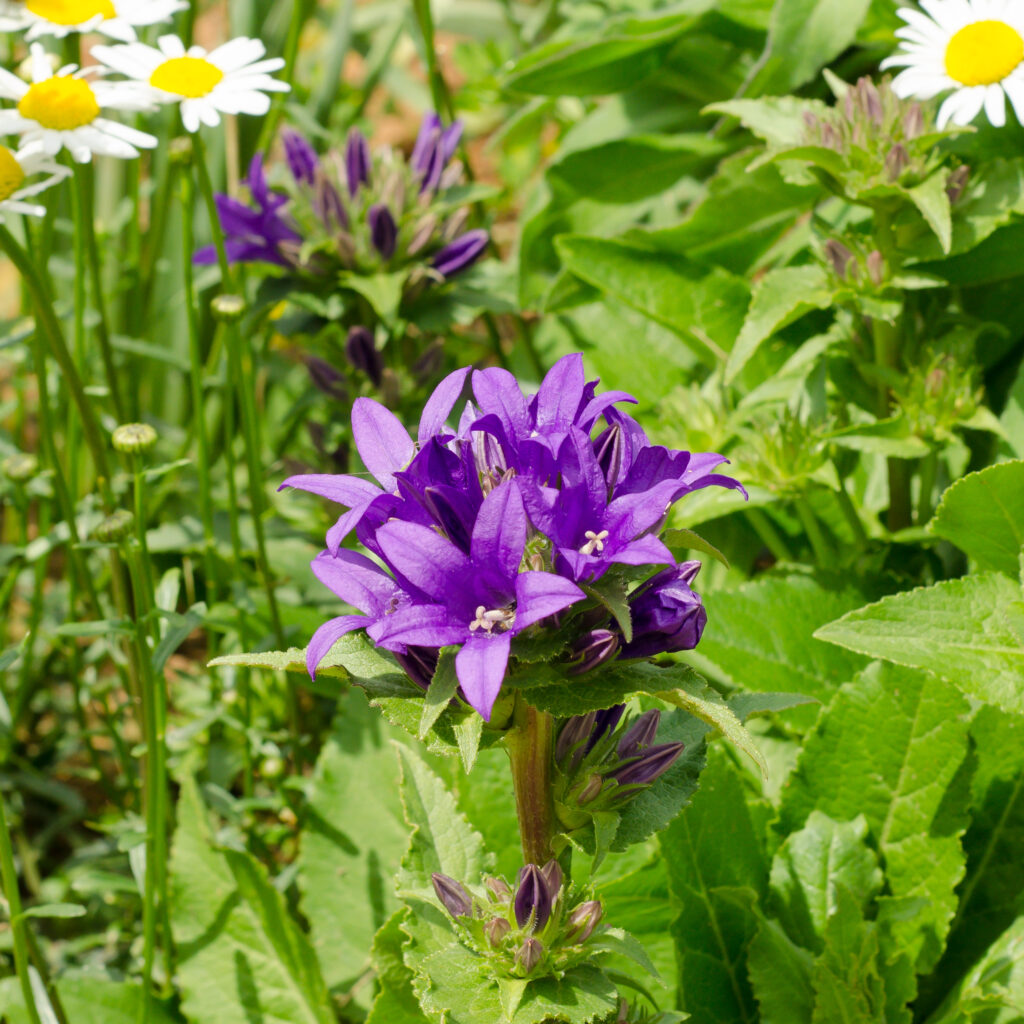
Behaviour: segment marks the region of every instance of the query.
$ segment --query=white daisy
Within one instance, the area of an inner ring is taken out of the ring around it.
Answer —
[[[0,7],[0,31],[12,32],[27,29],[26,38],[31,41],[47,35],[62,38],[71,33],[98,32],[114,39],[129,42],[137,38],[136,27],[152,25],[169,20],[175,12],[188,8],[186,0],[5,0]]]
[[[266,92],[289,91],[290,85],[271,77],[269,73],[285,66],[282,58],[262,59],[266,50],[261,40],[245,38],[234,39],[209,52],[198,46],[187,48],[177,36],[166,35],[158,38],[158,48],[139,43],[114,46],[94,46],[91,52],[95,60],[139,83],[145,83],[159,102],[180,104],[182,122],[188,132],[197,132],[201,123],[213,127],[220,123],[220,114],[266,114],[271,103]]]
[[[6,212],[42,216],[45,212],[45,207],[22,201],[27,198],[38,194],[69,175],[70,169],[57,163],[36,145],[26,146],[15,152],[0,144],[0,220]],[[44,175],[43,179],[26,185],[24,181],[38,175]]]
[[[894,91],[901,97],[927,99],[953,89],[938,111],[937,126],[942,129],[950,122],[966,126],[984,109],[986,117],[995,127],[1006,124],[1005,97],[1009,97],[1019,120],[1024,124],[1024,4],[1018,0],[920,0],[923,11],[904,7],[897,12],[907,24],[895,33],[902,41],[899,52],[883,61],[882,68],[904,67],[893,82]]]
[[[157,142],[154,136],[100,116],[103,109],[134,111],[153,109],[152,95],[132,83],[91,82],[73,65],[67,65],[54,72],[48,55],[40,44],[34,42],[30,49],[31,84],[0,67],[0,97],[16,101],[15,109],[0,109],[0,134],[19,134],[25,143],[37,143],[48,156],[56,155],[62,148],[67,148],[74,160],[80,163],[88,162],[94,153],[122,158],[133,158],[139,155],[137,148],[154,148]]]

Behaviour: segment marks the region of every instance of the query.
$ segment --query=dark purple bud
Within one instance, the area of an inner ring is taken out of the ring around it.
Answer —
[[[345,164],[347,183],[350,196],[355,197],[361,185],[369,182],[371,170],[371,159],[369,147],[366,139],[358,129],[352,128],[348,134],[345,150]]]
[[[312,185],[315,181],[318,164],[318,158],[316,152],[307,139],[297,132],[290,130],[286,130],[283,135],[284,147],[289,168],[296,183]]]
[[[526,940],[516,955],[516,964],[523,972],[528,974],[534,970],[540,962],[544,953],[544,948],[541,942],[531,937]]]
[[[866,259],[866,265],[869,276],[876,287],[880,286],[884,278],[884,258],[879,250],[876,249],[869,253]]]
[[[689,587],[700,568],[700,562],[690,561],[658,573],[630,599],[633,627],[633,641],[623,645],[622,656],[628,658],[651,657],[662,653],[694,649],[699,641],[707,619],[700,596]]]
[[[601,776],[595,774],[590,777],[580,793],[577,802],[581,807],[595,800],[601,793],[603,786],[603,781]]]
[[[489,243],[489,237],[486,231],[479,229],[474,229],[463,234],[441,249],[433,257],[431,261],[433,268],[444,277],[448,278],[464,270],[479,258]]]
[[[313,384],[322,392],[335,400],[344,401],[348,399],[348,392],[344,375],[326,361],[316,356],[309,356],[307,360],[307,367]]]
[[[615,656],[619,647],[619,638],[617,634],[607,629],[595,629],[576,640],[572,646],[570,653],[573,663],[568,670],[568,675],[581,675],[605,663]]]
[[[970,169],[968,165],[961,165],[953,170],[947,179],[946,192],[951,204],[955,204],[959,199],[963,192],[969,179],[970,173]]]
[[[419,132],[410,157],[410,165],[412,169],[421,175],[428,169],[433,152],[437,145],[441,135],[441,121],[436,113],[431,112],[424,116]]]
[[[394,254],[397,240],[397,226],[391,213],[386,205],[378,203],[371,206],[368,212],[368,221],[370,229],[372,243],[384,260],[388,260]]]
[[[501,878],[493,877],[488,877],[485,882],[485,885],[498,902],[506,903],[512,894],[512,891],[508,884]]]
[[[660,710],[649,710],[638,717],[621,737],[617,749],[617,756],[623,760],[638,756],[644,748],[650,747],[656,735],[660,720]]]
[[[593,731],[587,746],[588,753],[604,735],[613,732],[618,725],[625,711],[625,704],[619,704],[597,712]]]
[[[394,652],[393,656],[413,683],[424,690],[428,689],[437,667],[438,659],[438,650],[430,648],[408,645],[405,653]]]
[[[493,918],[485,925],[484,930],[490,945],[494,948],[498,948],[511,929],[509,922],[503,918]]]
[[[453,918],[469,916],[472,911],[472,899],[463,886],[455,880],[445,875],[438,873],[433,873],[431,877],[435,891],[441,903]]]
[[[345,344],[345,350],[346,354],[353,365],[368,376],[375,386],[380,386],[383,366],[380,354],[376,347],[373,335],[365,326],[354,326],[349,330]]]
[[[608,487],[609,499],[619,479],[624,449],[623,433],[620,424],[613,424],[599,435],[595,443],[595,454]]]
[[[568,917],[565,935],[565,943],[572,945],[581,945],[592,935],[603,916],[603,908],[598,901],[592,900],[583,903],[576,907]]]
[[[901,143],[898,143],[890,149],[885,158],[885,166],[886,172],[890,180],[897,180],[909,162],[909,156],[906,149]]]
[[[531,930],[542,929],[550,916],[552,905],[552,897],[545,879],[540,869],[534,864],[528,864],[520,871],[514,901],[514,911],[516,920],[520,928],[526,927],[532,923]]]
[[[562,870],[560,866],[556,860],[551,859],[540,869],[546,883],[553,902],[557,897],[561,890],[564,878]]]
[[[632,762],[610,774],[621,786],[644,785],[650,784],[667,771],[678,758],[684,749],[684,744],[680,742],[651,746]]]
[[[556,743],[555,752],[555,759],[560,764],[565,761],[574,748],[578,748],[573,764],[566,766],[569,771],[575,769],[583,755],[583,745],[588,741],[591,734],[596,716],[596,712],[590,712],[584,715],[571,717],[563,726]]]
[[[824,245],[824,253],[837,277],[841,280],[845,279],[848,265],[853,258],[853,253],[842,243],[835,239],[828,239]]]

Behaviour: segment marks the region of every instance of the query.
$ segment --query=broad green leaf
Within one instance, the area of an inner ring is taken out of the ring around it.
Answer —
[[[733,381],[761,345],[773,334],[812,310],[828,308],[834,300],[834,292],[823,269],[815,265],[786,267],[770,271],[756,282],[745,321],[727,360],[725,371],[726,383]]]
[[[722,114],[737,118],[743,126],[771,147],[788,147],[800,145],[804,140],[806,128],[804,117],[805,112],[819,116],[826,115],[829,109],[827,105],[817,100],[807,100],[792,96],[781,96],[758,99],[736,99],[714,104],[706,108],[706,112]]]
[[[342,287],[351,288],[367,300],[385,324],[393,325],[396,319],[404,287],[409,274],[407,269],[396,272],[371,274],[345,273],[339,275],[339,283]]]
[[[449,703],[455,696],[459,683],[455,670],[455,649],[445,648],[441,652],[435,672],[423,701],[423,708],[417,737],[422,741],[427,735]]]
[[[776,921],[760,918],[758,930],[748,949],[748,974],[760,1012],[759,1019],[762,1024],[811,1024],[815,997],[812,981],[813,957],[808,951],[793,943]]]
[[[994,465],[956,481],[944,494],[929,527],[932,532],[952,542],[976,561],[981,568],[996,570],[1015,578],[1019,575],[1019,555],[1024,542],[1024,460]]]
[[[421,1010],[412,987],[413,974],[403,961],[402,948],[407,938],[400,925],[410,911],[403,909],[394,913],[380,929],[373,940],[372,961],[376,972],[379,989],[367,1019],[367,1024],[427,1024],[428,1020]]]
[[[745,965],[745,952],[758,927],[753,904],[765,892],[768,870],[763,851],[750,816],[741,778],[721,750],[713,750],[699,789],[689,807],[658,837],[666,866],[673,907],[679,912],[671,929],[677,943],[680,991],[683,1007],[703,1024],[730,1024],[756,1020],[756,1011]]]
[[[942,950],[957,903],[954,891],[963,874],[964,859],[960,844],[961,827],[948,821],[947,792],[967,751],[966,702],[953,686],[925,674],[876,663],[839,691],[807,738],[796,769],[783,792],[779,827],[789,834],[805,826],[816,809],[836,821],[850,821],[862,813],[884,862],[889,894],[880,901],[899,949],[909,952],[923,972],[935,964]],[[911,906],[915,913],[900,913]]]
[[[70,1024],[138,1024],[144,1003],[142,984],[107,977],[101,974],[69,972],[61,974],[56,983],[58,996]],[[0,980],[0,1017],[8,1024],[30,1024],[18,978],[11,976]],[[149,1002],[145,1019],[146,1024],[181,1024],[182,1019],[173,1009],[169,1001],[154,997]],[[36,1005],[43,1018],[43,1024],[47,1024],[47,1016],[41,1005]]]
[[[193,1020],[215,1020],[220,1024],[251,1024],[254,1016],[270,1024],[334,1024],[335,1019],[315,955],[299,925],[290,917],[284,898],[267,877],[264,869],[245,853],[218,850],[213,846],[205,810],[194,782],[187,778],[182,785],[171,863],[171,916],[179,967],[178,976],[184,1015]]]
[[[468,884],[477,884],[483,865],[483,841],[458,810],[454,798],[441,781],[415,752],[401,745],[396,745],[401,761],[401,797],[407,823],[413,829],[409,847],[402,861],[397,883],[400,895],[433,900],[431,873],[439,872]]]
[[[824,436],[832,443],[841,447],[897,458],[921,458],[929,453],[930,447],[926,442],[912,432],[912,425],[906,417],[901,416],[876,421],[870,424],[853,426],[834,431]]]
[[[398,734],[367,706],[365,696],[355,688],[344,695],[335,713],[333,729],[320,755],[308,789],[305,823],[298,862],[298,882],[302,895],[303,912],[310,925],[310,939],[330,988],[349,988],[367,968],[373,936],[397,905],[393,895],[393,879],[409,841],[398,794],[398,757],[390,740]]]
[[[20,918],[78,918],[86,915],[88,909],[78,904],[64,903],[52,903],[32,906],[22,911]]]
[[[711,543],[692,530],[673,528],[662,533],[662,541],[678,556],[679,551],[694,551],[706,554],[720,562],[728,569],[730,565],[726,557]]]
[[[856,899],[863,913],[870,901],[882,889],[883,879],[876,856],[867,844],[868,824],[862,814],[847,822],[838,822],[816,808],[810,814],[803,828],[790,834],[777,852],[772,864],[768,904],[771,914],[782,923],[788,935],[803,948],[817,952],[822,951],[828,918],[838,911],[838,889],[843,888]]]
[[[883,658],[901,665],[929,670],[955,683],[963,692],[1016,713],[1024,713],[1024,688],[1020,685],[1024,668],[1024,642],[1009,615],[1021,598],[1020,584],[996,573],[981,573],[890,596],[847,615],[819,629],[814,636],[869,656]]]
[[[949,254],[952,244],[952,230],[951,205],[946,189],[946,175],[943,170],[932,174],[921,183],[907,190],[907,194],[938,238],[943,252]]]

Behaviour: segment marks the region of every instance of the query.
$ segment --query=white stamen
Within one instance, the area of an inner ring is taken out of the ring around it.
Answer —
[[[507,631],[512,625],[515,619],[515,610],[510,608],[498,609],[488,609],[484,606],[477,606],[475,613],[475,619],[468,625],[471,632],[481,629],[490,635],[496,628],[499,633]]]
[[[604,530],[597,532],[588,529],[585,533],[586,541],[579,550],[582,555],[590,555],[596,552],[601,554],[604,549],[604,542],[610,531]]]

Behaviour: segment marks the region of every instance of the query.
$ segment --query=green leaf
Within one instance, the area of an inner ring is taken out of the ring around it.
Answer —
[[[366,1024],[428,1024],[428,1018],[423,1014],[412,987],[413,972],[405,965],[402,954],[406,936],[401,926],[410,911],[403,909],[393,914],[377,933],[373,940],[372,959],[380,988],[373,1003]]]
[[[158,675],[162,673],[167,661],[190,634],[202,624],[206,611],[206,603],[198,602],[183,615],[179,615],[173,612],[162,612],[162,618],[169,624],[152,656],[153,672]]]
[[[432,873],[439,872],[462,882],[475,884],[483,867],[483,840],[459,811],[454,798],[441,781],[414,751],[397,744],[401,762],[401,796],[407,824],[413,829],[409,847],[402,861],[397,883],[400,895],[433,901]]]
[[[816,631],[815,637],[870,656],[883,658],[901,665],[929,670],[953,682],[966,693],[1015,713],[1024,713],[1024,690],[1019,683],[1024,672],[1024,643],[1010,616],[1021,597],[1020,584],[998,573],[981,573],[886,597],[876,603],[850,613]]]
[[[805,112],[818,116],[827,115],[829,108],[822,101],[790,96],[781,96],[758,99],[735,99],[710,105],[704,110],[708,113],[717,113],[737,118],[743,126],[771,147],[790,147],[802,144],[806,129],[804,118]]]
[[[932,229],[939,240],[943,253],[949,253],[952,245],[952,229],[951,206],[946,189],[946,174],[943,170],[932,174],[921,183],[907,190],[907,194]]]
[[[883,878],[874,853],[867,845],[868,823],[862,814],[841,824],[816,808],[810,814],[802,829],[789,835],[776,854],[771,868],[769,902],[772,913],[783,925],[788,935],[806,949],[818,952],[823,948],[827,923],[830,916],[838,912],[837,889],[843,888],[858,900],[863,913],[870,901],[882,888]]]
[[[956,481],[943,495],[929,528],[934,533],[950,541],[974,559],[981,568],[996,570],[1017,578],[1019,571],[1019,555],[1024,542],[1024,461],[1019,460],[994,465]]]
[[[686,529],[675,528],[665,531],[662,535],[663,542],[676,554],[682,551],[696,551],[708,555],[721,563],[728,569],[730,565],[724,554],[708,541],[692,530]]]
[[[583,585],[582,589],[606,608],[615,620],[621,630],[625,643],[632,642],[632,622],[626,581],[610,573],[592,586]]]
[[[833,304],[834,292],[823,269],[815,265],[773,269],[756,282],[745,321],[727,360],[725,371],[726,384],[732,382],[764,341],[783,328],[814,309],[825,309]]]
[[[808,824],[815,809],[836,821],[848,821],[863,814],[884,862],[890,896],[882,898],[882,916],[888,918],[896,945],[915,959],[921,972],[932,967],[941,953],[957,902],[954,891],[963,874],[964,860],[959,838],[963,826],[950,823],[942,805],[967,749],[966,702],[953,686],[924,674],[876,664],[842,687],[807,738],[796,768],[783,793],[779,827],[792,833]],[[910,905],[917,908],[911,916],[899,913]],[[863,864],[859,876],[866,877]]]
[[[33,906],[23,910],[20,916],[24,918],[75,918],[85,916],[87,912],[86,908],[78,904],[62,903],[52,903]]]
[[[758,930],[748,949],[748,973],[760,1011],[760,1024],[811,1024],[815,998],[812,980],[813,958],[809,952],[792,942],[776,921],[760,918]]]
[[[419,724],[418,739],[423,740],[456,694],[459,684],[455,669],[455,660],[456,648],[450,647],[441,650],[437,667],[423,701],[423,708]]]
[[[888,457],[911,459],[926,456],[930,450],[929,445],[912,431],[912,425],[906,417],[899,416],[864,425],[858,425],[831,432],[825,436],[832,444],[853,450],[869,452]]]
[[[178,956],[178,977],[184,1014],[192,1020],[215,1020],[220,1024],[250,1024],[272,1006],[278,1018],[291,1024],[334,1024],[335,1019],[314,952],[296,922],[289,916],[283,896],[267,878],[264,869],[246,853],[216,850],[212,845],[204,808],[193,780],[184,780],[178,807],[178,822],[171,858],[171,916]]]
[[[721,750],[713,750],[692,804],[659,836],[674,908],[679,912],[671,928],[677,944],[680,991],[684,1008],[703,1024],[733,1024],[756,1019],[754,1002],[745,967],[745,952],[758,927],[753,903],[765,890],[768,872],[764,854],[751,819],[741,779]]]
[[[302,897],[303,912],[310,925],[310,939],[330,988],[348,989],[367,969],[372,936],[397,906],[392,881],[409,841],[398,792],[398,758],[390,739],[397,735],[368,705],[363,694],[355,688],[343,696],[335,713],[332,732],[320,755],[307,792],[306,814],[298,863],[298,882]]]
[[[339,285],[357,292],[367,300],[385,324],[391,326],[396,322],[399,307],[409,270],[405,269],[391,273],[380,273],[367,275],[346,272],[339,275]]]
[[[101,974],[70,971],[60,976],[56,983],[58,995],[68,1021],[74,1024],[138,1024],[144,1005],[146,1009],[145,1024],[181,1024],[182,1019],[167,1000],[152,997],[146,1005],[142,984],[113,979]],[[29,1024],[30,1019],[26,1010],[18,979],[12,975],[0,981],[0,1015],[7,1024]],[[57,1018],[47,1017],[42,1006],[38,1006],[44,1023]]]

